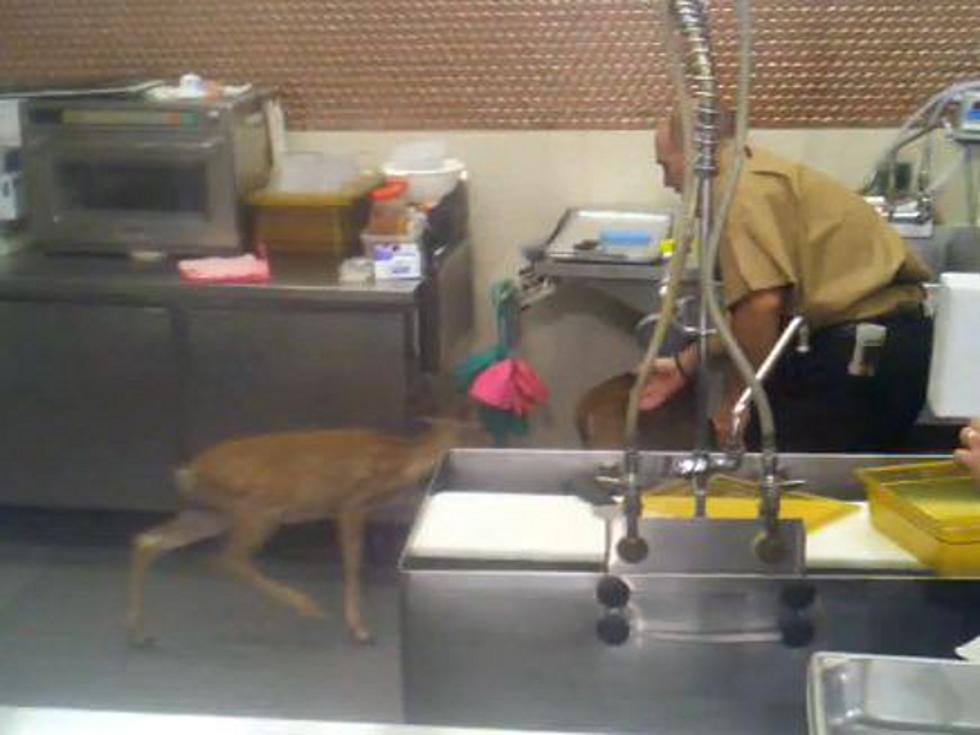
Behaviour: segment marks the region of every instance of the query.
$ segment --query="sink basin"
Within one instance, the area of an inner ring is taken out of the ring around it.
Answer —
[[[980,228],[965,226],[938,226],[931,238],[907,239],[909,245],[930,267],[937,276],[944,272],[980,272]]]
[[[980,665],[950,660],[828,653],[816,653],[811,661],[808,679],[808,709],[811,735],[827,735],[909,733],[959,734],[980,732],[980,703],[976,695],[980,688]]]

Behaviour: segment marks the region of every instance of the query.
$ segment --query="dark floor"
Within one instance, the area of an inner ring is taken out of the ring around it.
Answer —
[[[329,617],[326,621],[307,621],[279,608],[238,583],[213,574],[207,562],[214,546],[179,552],[160,562],[151,575],[147,599],[149,628],[157,638],[156,647],[143,651],[127,646],[122,627],[128,537],[158,519],[143,515],[35,511],[0,508],[0,704],[251,715],[339,720],[397,721],[401,719],[396,562],[403,529],[389,525],[373,532],[365,578],[365,614],[376,635],[376,644],[362,648],[350,641],[341,622],[339,565],[330,529],[322,524],[284,530],[260,559],[262,567],[277,579],[298,585],[322,603]]]

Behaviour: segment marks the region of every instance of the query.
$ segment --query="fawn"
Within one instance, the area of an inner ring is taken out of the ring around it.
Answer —
[[[372,637],[362,618],[360,603],[360,571],[365,524],[371,508],[431,474],[447,451],[455,445],[467,424],[460,421],[433,419],[428,430],[410,439],[369,430],[325,430],[267,434],[223,442],[205,451],[176,472],[176,484],[188,507],[169,521],[137,535],[132,542],[127,623],[131,642],[139,646],[151,642],[145,631],[143,590],[148,569],[163,554],[227,532],[227,543],[218,560],[218,568],[247,583],[274,600],[307,617],[323,617],[320,607],[306,594],[265,576],[255,565],[252,558],[283,524],[330,518],[336,518],[343,566],[345,622],[355,641],[366,644]]]
[[[623,448],[625,443],[625,421],[630,392],[636,379],[632,373],[624,373],[602,382],[585,393],[576,405],[575,423],[582,446],[591,449],[615,450]],[[691,406],[692,390],[687,388],[678,398],[651,412],[641,412],[638,421],[638,427],[644,448],[679,449],[689,446],[695,439],[691,417],[692,413]]]

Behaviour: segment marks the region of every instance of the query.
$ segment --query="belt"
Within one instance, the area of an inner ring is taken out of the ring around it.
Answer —
[[[816,340],[824,338],[835,339],[852,339],[859,325],[870,323],[887,327],[892,326],[898,326],[903,323],[919,322],[927,318],[922,304],[917,304],[910,308],[905,308],[883,315],[871,317],[855,321],[844,322],[820,329],[813,333],[812,338]]]

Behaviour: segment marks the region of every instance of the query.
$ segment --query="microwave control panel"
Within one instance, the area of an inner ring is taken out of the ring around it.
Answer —
[[[40,108],[30,111],[32,124],[48,126],[88,128],[169,129],[195,130],[204,127],[208,121],[219,118],[221,113],[192,110],[166,110],[96,107],[76,107],[67,106],[58,108]]]

